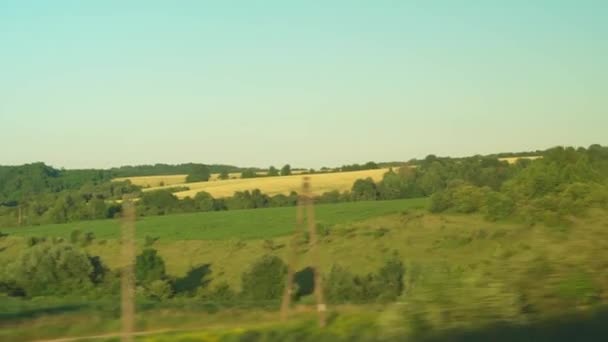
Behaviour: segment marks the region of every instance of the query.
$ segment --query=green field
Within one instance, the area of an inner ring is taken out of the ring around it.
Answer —
[[[511,221],[489,222],[479,215],[431,214],[424,209],[426,198],[380,202],[357,202],[316,206],[317,219],[324,230],[319,243],[319,257],[322,273],[327,274],[333,265],[339,265],[356,274],[364,275],[375,271],[396,251],[406,267],[405,305],[397,304],[380,307],[368,304],[351,307],[330,307],[341,317],[331,329],[351,329],[346,321],[362,319],[361,324],[380,329],[395,329],[390,317],[411,317],[403,308],[422,314],[434,329],[459,327],[460,322],[483,322],[488,318],[513,322],[538,320],[546,314],[587,313],[608,301],[608,279],[605,275],[608,263],[603,256],[608,248],[608,216],[605,210],[590,210],[586,215],[576,218],[567,226],[530,225]],[[294,228],[295,208],[291,207],[147,217],[138,221],[139,251],[146,235],[161,238],[152,245],[164,259],[170,277],[181,277],[193,267],[207,263],[211,268],[211,282],[225,281],[236,290],[240,289],[242,275],[253,261],[265,254],[272,254],[287,260],[290,235]],[[74,308],[60,301],[46,305],[44,298],[30,302],[3,302],[0,297],[0,317],[4,317],[3,334],[8,339],[28,340],[43,336],[86,335],[115,332],[119,325],[113,309],[93,309],[87,299],[85,309]],[[174,298],[155,310],[143,309],[137,324],[140,330],[184,329],[189,330],[207,329],[205,333],[183,333],[179,338],[214,341],[214,337],[203,338],[211,330],[220,334],[238,332],[242,329],[278,325],[276,307],[268,310],[242,308],[205,311],[206,306],[196,298]],[[103,262],[114,270],[119,264],[120,246],[118,242],[119,222],[108,220],[3,230],[8,235],[0,239],[0,264],[7,264],[27,247],[26,238],[33,236],[69,236],[72,230],[93,231],[97,237],[86,249],[89,254],[100,256]],[[311,253],[302,245],[298,252],[298,270],[311,264]],[[296,321],[310,326],[310,309],[305,309]],[[448,308],[453,316],[435,316]],[[158,340],[165,341],[172,338],[160,336]],[[141,339],[155,341],[155,336]]]
[[[293,231],[296,213],[296,207],[282,207],[251,210],[237,210],[218,212],[209,212],[147,217],[137,219],[137,237],[142,238],[149,236],[159,237],[163,240],[211,240],[234,239],[254,239],[271,238],[289,234]],[[427,200],[423,198],[402,200],[359,202],[319,205],[315,206],[316,218],[319,223],[331,225],[339,223],[348,223],[401,212],[406,209],[421,208],[426,206]],[[16,236],[29,236],[46,237],[55,236],[68,238],[73,230],[77,229],[83,232],[93,232],[98,239],[114,239],[119,236],[120,226],[120,220],[101,220],[97,221],[83,221],[74,223],[45,225],[36,227],[14,228],[3,228],[1,232]]]

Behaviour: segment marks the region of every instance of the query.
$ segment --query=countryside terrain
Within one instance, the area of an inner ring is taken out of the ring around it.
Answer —
[[[370,169],[309,174],[314,191],[320,268],[329,309],[329,326],[320,330],[316,325],[309,269],[314,265],[307,232],[294,235],[297,193],[303,175],[267,175],[238,179],[210,180],[213,173],[198,167],[175,175],[118,175],[108,171],[57,171],[37,165],[2,170],[2,224],[0,242],[0,340],[21,341],[96,335],[102,340],[116,340],[120,325],[118,296],[121,240],[120,199],[127,195],[134,199],[138,215],[136,223],[137,327],[142,341],[269,341],[294,340],[477,341],[512,341],[524,335],[536,341],[592,340],[606,331],[600,323],[606,316],[608,289],[608,148],[596,145],[585,148],[559,147],[540,152],[535,159],[500,160],[498,156],[447,158],[432,156],[395,168],[370,165]],[[293,313],[288,323],[280,323],[278,309],[284,286],[284,271],[293,245],[298,259]]]
[[[281,177],[266,177],[242,179],[232,179],[214,182],[210,181],[190,183],[185,183],[185,176],[182,183],[173,182],[164,186],[158,186],[146,188],[142,191],[153,191],[173,188],[177,186],[182,186],[188,188],[188,190],[173,192],[180,199],[187,197],[195,198],[196,194],[203,191],[208,193],[214,197],[227,197],[231,196],[238,191],[252,191],[257,189],[268,195],[273,195],[282,194],[287,195],[292,192],[298,192],[301,188],[302,176],[298,175],[292,175]],[[341,192],[350,190],[354,182],[359,179],[370,178],[375,181],[381,180],[383,176],[390,169],[372,169],[372,170],[318,174],[307,175],[310,181],[313,186],[312,190],[314,194],[321,195],[326,192],[335,191]],[[137,176],[133,178],[121,178],[118,180],[129,180],[133,185],[142,182]],[[148,182],[145,176],[143,182]]]

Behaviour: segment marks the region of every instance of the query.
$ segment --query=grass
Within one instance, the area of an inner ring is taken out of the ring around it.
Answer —
[[[282,207],[250,210],[240,210],[179,214],[167,216],[156,216],[140,218],[137,222],[137,236],[143,239],[146,235],[159,237],[163,240],[203,240],[248,239],[266,239],[290,234],[294,226],[296,211],[296,207]],[[348,223],[396,213],[409,208],[423,208],[428,200],[422,198],[390,201],[376,201],[315,205],[317,221],[326,224]],[[1,230],[11,235],[24,237],[33,236],[55,236],[67,238],[73,230],[78,229],[84,232],[93,232],[98,239],[113,239],[118,238],[120,229],[120,220],[99,220],[62,224],[55,224],[21,228],[9,228]]]
[[[541,225],[529,226],[515,222],[489,222],[477,215],[431,214],[420,209],[426,204],[425,198],[382,202],[359,202],[316,206],[317,219],[326,233],[321,235],[318,250],[322,273],[326,274],[335,263],[360,275],[375,271],[396,250],[406,266],[406,284],[413,282],[414,286],[406,285],[406,300],[412,300],[429,312],[445,312],[446,308],[462,315],[479,310],[483,316],[488,304],[492,314],[512,314],[511,308],[519,308],[515,315],[559,314],[564,311],[583,312],[597,304],[608,303],[608,281],[604,274],[608,264],[605,256],[608,249],[608,216],[605,211],[590,211],[586,217],[576,219],[567,231]],[[168,273],[175,277],[183,276],[191,267],[210,263],[212,282],[225,280],[235,289],[239,288],[241,275],[255,259],[265,254],[272,254],[288,260],[290,235],[294,225],[295,207],[176,215],[144,218],[137,223],[140,248],[144,235],[159,236],[160,240],[153,245],[164,258]],[[2,230],[10,235],[0,239],[0,265],[7,264],[26,248],[25,236],[67,236],[75,228],[96,233],[97,240],[85,249],[92,255],[97,255],[111,268],[117,268],[120,248],[117,239],[119,221],[95,221],[81,223]],[[35,308],[22,308],[29,316],[17,322],[4,319],[0,340],[27,340],[26,336],[43,336],[39,332],[50,331],[55,336],[84,334],[74,327],[85,325],[103,332],[116,331],[118,322],[99,316],[70,311],[73,307],[59,305],[62,313],[54,314],[55,306],[42,306],[43,316],[35,316]],[[253,309],[238,311],[222,310],[214,314],[190,312],[177,306],[141,315],[142,329],[156,330],[166,327],[234,329],[252,324],[274,322],[279,313]],[[393,306],[374,308],[359,306],[359,312],[376,312],[371,322],[379,322],[385,317],[389,320]],[[312,257],[305,246],[300,247],[297,269],[311,265]],[[15,309],[0,302],[0,312],[6,311],[5,318],[15,316]],[[435,326],[452,324],[437,315]],[[169,340],[174,336],[166,336],[159,340]],[[447,302],[431,302],[438,298]]]
[[[178,198],[193,197],[199,192],[204,191],[209,193],[216,198],[232,196],[237,191],[241,191],[259,189],[264,193],[271,195],[282,194],[288,194],[293,191],[300,192],[302,183],[302,175],[293,175],[289,176],[251,178],[247,179],[232,179],[221,181],[187,183],[183,185],[190,188],[190,190],[174,193]],[[383,176],[389,169],[377,169],[375,170],[370,170],[347,172],[341,172],[309,175],[313,193],[319,195],[333,190],[343,191],[350,190],[357,179],[370,177],[376,181],[381,180]],[[157,190],[171,187],[167,185],[163,187],[155,187],[144,189],[147,191]]]

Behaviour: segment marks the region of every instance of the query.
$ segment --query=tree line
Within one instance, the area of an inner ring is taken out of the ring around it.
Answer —
[[[495,157],[477,156],[462,158],[448,158],[429,155],[425,159],[413,161],[414,165],[391,169],[377,182],[370,178],[356,180],[349,191],[331,191],[315,197],[316,203],[329,203],[431,197],[430,212],[480,213],[490,220],[510,218],[553,224],[566,223],[570,216],[582,214],[588,207],[606,207],[608,202],[608,147],[593,145],[588,148],[556,147],[538,153],[542,158],[533,160],[521,159],[512,165]],[[83,171],[60,171],[39,163],[16,168],[0,167],[0,227],[19,224],[60,223],[91,219],[112,218],[120,214],[120,205],[115,201],[126,195],[138,197],[137,206],[139,216],[162,215],[176,213],[295,206],[299,196],[295,192],[270,196],[258,190],[236,192],[232,197],[216,198],[205,192],[180,200],[169,189],[145,192],[127,182],[110,182],[103,172]],[[281,170],[271,167],[268,175],[290,175],[291,167],[286,165]],[[208,175],[208,168],[202,167],[192,177]],[[367,167],[377,167],[368,162]]]
[[[25,249],[16,259],[0,268],[0,295],[4,295],[29,299],[41,296],[61,297],[70,296],[81,296],[93,298],[120,295],[120,270],[110,270],[99,256],[91,256],[84,247],[96,242],[93,234],[74,231],[69,240],[58,238],[29,238]],[[287,266],[280,257],[269,254],[263,255],[252,261],[241,275],[240,289],[233,288],[226,282],[213,280],[213,267],[210,263],[194,266],[182,277],[174,277],[167,274],[164,259],[152,245],[157,241],[148,237],[140,254],[136,256],[135,269],[136,291],[137,297],[161,301],[174,297],[189,297],[207,301],[229,302],[238,300],[254,303],[278,302],[284,291]],[[330,303],[361,303],[393,301],[403,293],[405,267],[395,252],[377,271],[363,275],[356,275],[336,264],[324,276],[326,297]],[[295,284],[294,301],[314,293],[314,272],[309,266],[295,272],[294,280]]]

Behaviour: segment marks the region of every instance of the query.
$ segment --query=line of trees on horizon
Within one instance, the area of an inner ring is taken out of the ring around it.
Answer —
[[[516,217],[537,222],[557,223],[567,221],[567,217],[582,212],[589,207],[605,207],[608,202],[608,147],[593,145],[588,148],[557,147],[541,152],[543,158],[534,160],[522,159],[512,165],[495,157],[476,156],[465,158],[450,158],[431,155],[415,163],[416,168],[404,167],[389,170],[380,181],[375,182],[370,178],[357,180],[348,192],[331,191],[316,197],[317,203],[334,203],[352,201],[386,200],[421,197],[431,197],[430,211],[438,212],[480,213],[493,220]],[[112,182],[102,173],[90,171],[79,171],[66,174],[40,163],[14,168],[0,167],[0,227],[39,224],[72,222],[82,220],[113,218],[120,214],[121,206],[115,201],[126,196],[139,197],[137,208],[140,216],[165,215],[176,213],[296,206],[298,196],[295,192],[270,196],[258,190],[236,192],[232,197],[216,198],[202,191],[192,198],[178,199],[170,189],[146,192],[128,182]],[[291,173],[290,165],[285,165],[281,170],[273,169],[272,174],[287,175]],[[368,163],[365,167],[379,167],[374,163]],[[201,167],[200,174],[204,176],[207,170]],[[357,167],[342,167],[346,170],[353,170]]]

